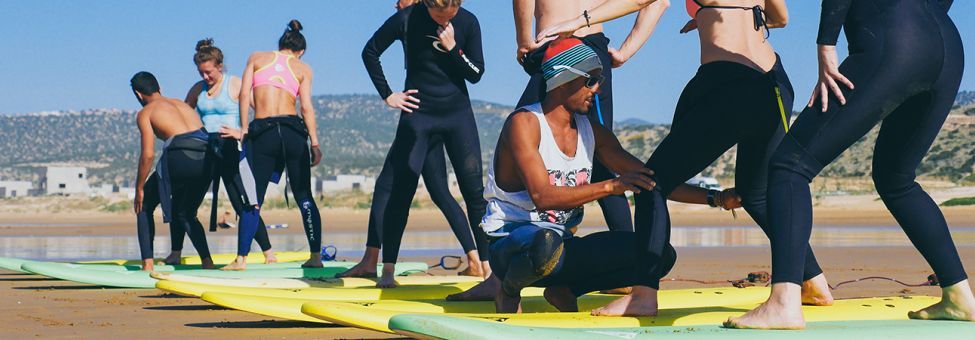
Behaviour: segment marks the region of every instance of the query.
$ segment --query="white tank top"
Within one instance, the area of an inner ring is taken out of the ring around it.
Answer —
[[[556,186],[579,186],[589,184],[592,171],[592,162],[594,154],[594,135],[588,118],[584,115],[574,114],[578,134],[576,155],[572,157],[565,155],[558,146],[542,111],[541,103],[523,106],[521,109],[534,113],[539,122],[540,132],[539,153],[547,170],[550,184]],[[556,210],[538,211],[527,190],[515,192],[506,192],[498,187],[495,177],[494,160],[488,172],[488,179],[484,194],[488,203],[486,213],[480,225],[485,232],[490,233],[497,231],[508,222],[545,222],[550,225],[561,226],[563,231],[576,225],[581,221],[584,207],[580,206],[569,210]]]

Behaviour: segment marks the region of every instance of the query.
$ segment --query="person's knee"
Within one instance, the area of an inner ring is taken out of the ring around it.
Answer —
[[[806,182],[811,182],[822,170],[825,166],[814,157],[797,141],[787,134],[772,155],[769,162],[769,183],[793,178],[797,175],[805,179]]]
[[[875,187],[879,195],[883,198],[890,198],[911,189],[915,184],[916,175],[912,172],[908,173],[900,173],[880,168],[875,166],[872,175]]]
[[[541,229],[536,233],[529,252],[530,259],[532,263],[532,268],[536,275],[546,275],[552,272],[562,253],[563,245],[562,237],[557,232],[547,229]]]

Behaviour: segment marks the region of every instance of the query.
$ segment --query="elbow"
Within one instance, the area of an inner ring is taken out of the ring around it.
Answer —
[[[665,9],[670,7],[670,1],[668,0],[659,0],[656,2],[660,7]]]
[[[536,192],[532,192],[530,195],[533,202],[537,210],[541,211],[550,210],[554,209],[554,204],[547,199],[548,195],[545,195],[541,193]]]
[[[641,8],[645,7],[657,1],[658,0],[632,0],[633,2]]]
[[[472,84],[476,84],[480,81],[482,77],[482,73],[475,73],[467,79]]]
[[[784,14],[780,16],[775,16],[767,19],[766,25],[770,28],[785,28],[788,23],[788,19],[789,19],[787,14]]]

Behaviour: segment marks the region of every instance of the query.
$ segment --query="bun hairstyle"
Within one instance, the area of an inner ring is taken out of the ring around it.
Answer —
[[[223,54],[221,50],[213,45],[215,41],[211,38],[207,38],[197,42],[196,47],[196,52],[193,57],[195,65],[200,65],[206,62],[213,61],[215,66],[219,66],[223,64]]]
[[[306,50],[306,41],[304,36],[300,32],[303,28],[300,22],[293,18],[289,23],[287,28],[279,40],[278,44],[279,50],[290,50],[296,52]]]

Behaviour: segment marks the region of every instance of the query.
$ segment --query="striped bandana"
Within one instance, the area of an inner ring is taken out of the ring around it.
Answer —
[[[578,38],[568,38],[553,42],[547,48],[543,55],[542,68],[543,75],[546,82],[546,93],[581,76],[566,69],[557,69],[556,66],[561,65],[568,66],[587,73],[597,69],[603,69],[598,56],[593,49],[584,44]]]

